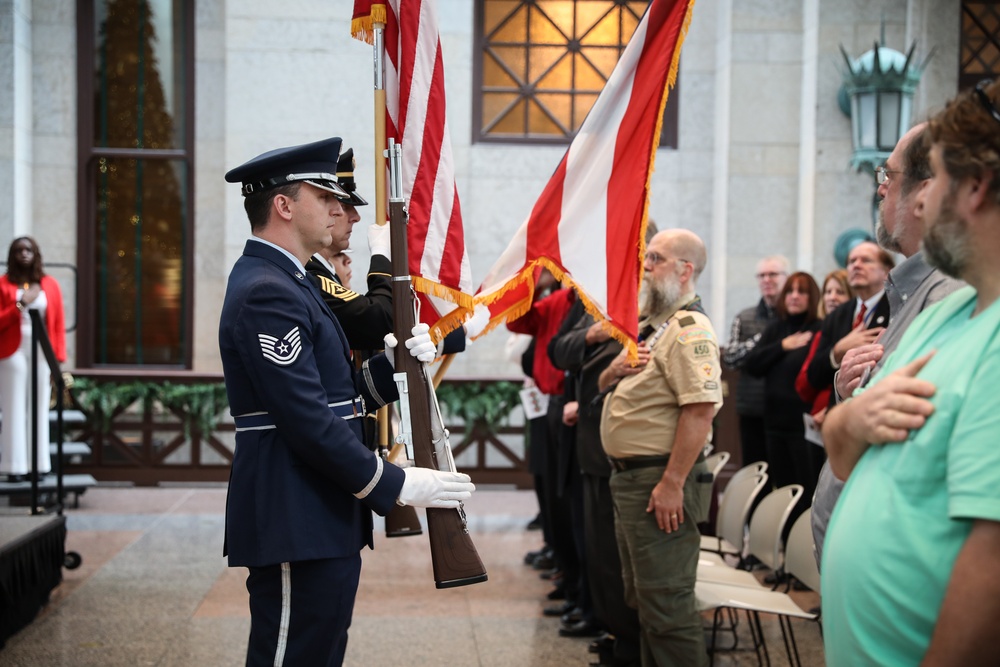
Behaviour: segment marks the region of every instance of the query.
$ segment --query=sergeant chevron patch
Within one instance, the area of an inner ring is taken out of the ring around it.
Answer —
[[[341,284],[322,275],[318,275],[320,282],[320,287],[322,291],[336,298],[346,302],[357,298],[359,295],[355,292],[341,285]]]
[[[299,332],[297,325],[280,339],[266,333],[257,333],[264,358],[280,366],[288,366],[296,360],[301,350],[301,344]]]

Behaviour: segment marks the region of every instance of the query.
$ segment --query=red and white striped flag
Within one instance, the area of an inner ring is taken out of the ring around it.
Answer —
[[[403,195],[408,201],[409,223],[408,227],[409,269],[421,302],[421,319],[432,327],[432,334],[438,339],[461,324],[472,305],[472,281],[455,178],[449,130],[446,116],[443,63],[434,0],[389,0],[385,2],[355,0],[351,35],[371,43],[373,23],[384,23],[386,114],[386,135],[402,145],[402,173]]]
[[[653,0],[590,112],[527,219],[484,280],[474,302],[489,307],[491,319],[484,331],[523,314],[531,305],[537,267],[544,266],[565,283],[571,283],[588,309],[634,356],[638,331],[638,292],[641,281],[650,184],[667,95],[676,80],[679,54],[690,20],[694,0]]]

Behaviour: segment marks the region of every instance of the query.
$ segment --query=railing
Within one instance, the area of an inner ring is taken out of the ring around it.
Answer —
[[[137,485],[155,485],[165,482],[227,482],[235,445],[235,428],[224,399],[212,420],[198,419],[191,409],[203,410],[206,401],[212,401],[214,390],[221,391],[222,374],[198,374],[187,372],[87,369],[74,372],[78,385],[91,384],[90,398],[79,394],[76,406],[88,416],[87,422],[72,438],[90,443],[92,453],[85,461],[71,465],[74,471],[89,473],[100,481],[132,482]],[[528,489],[533,482],[526,463],[526,446],[520,408],[516,407],[493,428],[481,421],[475,421],[471,428],[459,419],[445,416],[458,469],[470,474],[478,484],[506,484]],[[509,381],[494,379],[445,380],[444,385],[464,385],[475,382],[484,385]],[[191,399],[199,388],[203,389],[201,401]],[[190,387],[187,400],[177,387]]]
[[[49,448],[50,442],[39,443],[38,424],[41,411],[48,412],[48,406],[39,406],[38,401],[39,392],[38,355],[40,350],[44,357],[57,392],[56,409],[57,414],[55,440],[57,447],[56,460],[58,464],[56,471],[57,478],[56,501],[54,509],[58,515],[62,515],[64,505],[63,468],[61,464],[63,459],[64,432],[63,413],[63,398],[65,387],[58,359],[56,357],[44,323],[38,309],[29,309],[32,333],[30,370],[31,376],[31,410],[30,423],[31,441],[30,445],[31,475],[31,514],[38,514],[47,511],[39,505],[38,451],[40,447]]]

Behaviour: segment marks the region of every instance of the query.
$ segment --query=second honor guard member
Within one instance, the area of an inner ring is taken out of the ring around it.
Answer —
[[[346,287],[332,265],[333,257],[348,249],[353,226],[361,219],[356,207],[367,205],[367,201],[358,194],[354,177],[355,162],[353,149],[347,149],[339,158],[337,166],[337,184],[348,194],[341,201],[345,223],[337,226],[329,245],[315,253],[304,266],[307,270],[341,325],[352,349],[359,350],[373,350],[382,348],[383,337],[392,330],[393,325],[389,225],[372,224],[368,231],[371,259],[368,277],[368,293],[362,295]]]
[[[236,425],[236,444],[227,499],[225,551],[231,567],[247,567],[251,627],[246,665],[342,665],[361,568],[360,549],[372,545],[372,510],[384,515],[397,503],[425,507],[456,507],[475,490],[467,475],[415,467],[403,469],[384,462],[363,444],[360,415],[370,408],[397,399],[391,356],[376,355],[356,372],[343,331],[316,288],[307,280],[304,262],[329,243],[347,221],[341,200],[348,198],[335,176],[341,141],[338,137],[267,152],[228,172],[225,180],[241,184],[252,236],[231,271],[220,322],[219,342],[228,398]],[[421,362],[433,359],[435,347],[421,324],[405,345]],[[389,335],[384,344],[391,349],[397,341]]]

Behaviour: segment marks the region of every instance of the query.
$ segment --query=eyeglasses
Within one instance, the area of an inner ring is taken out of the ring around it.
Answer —
[[[904,173],[903,170],[892,170],[888,169],[884,166],[880,166],[875,169],[875,173],[877,184],[881,185],[887,182],[890,178],[889,174],[897,174]]]
[[[756,280],[772,279],[776,279],[787,274],[784,272],[763,272],[755,274]]]
[[[993,83],[991,79],[986,79],[979,82],[975,89],[975,93],[979,101],[983,107],[996,121],[1000,122],[1000,113],[985,91],[985,88]]]
[[[688,263],[693,263],[688,260],[680,258],[670,257],[665,257],[653,251],[647,251],[644,256],[644,261],[648,262],[655,266],[667,261],[672,260]]]

